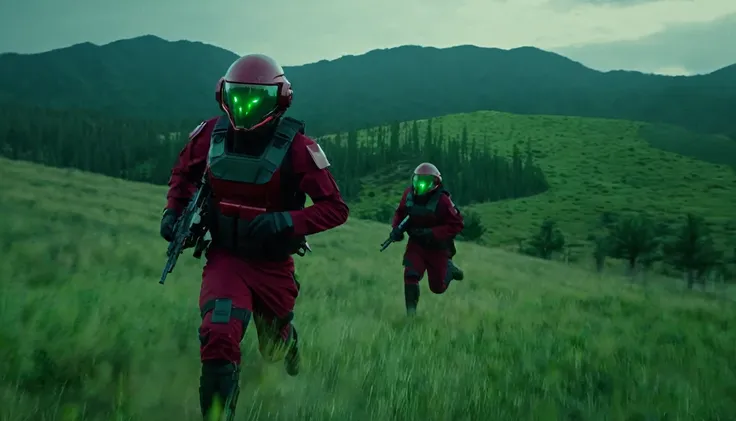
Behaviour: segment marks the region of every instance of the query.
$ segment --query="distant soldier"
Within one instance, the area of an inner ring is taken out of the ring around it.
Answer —
[[[392,223],[393,228],[390,237],[393,241],[402,241],[405,233],[396,227],[408,214],[409,218],[406,230],[409,236],[403,261],[404,269],[404,291],[407,314],[411,315],[415,314],[420,295],[419,282],[426,271],[430,290],[436,294],[444,293],[452,280],[463,280],[464,273],[451,260],[456,253],[454,239],[464,228],[463,218],[451,199],[450,194],[442,185],[442,177],[436,166],[430,163],[422,163],[414,171],[411,186],[406,189],[396,210]]]

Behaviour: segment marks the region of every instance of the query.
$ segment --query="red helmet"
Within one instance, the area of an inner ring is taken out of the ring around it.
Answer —
[[[270,57],[258,53],[241,57],[230,66],[224,77],[219,80],[216,89],[216,99],[220,107],[227,115],[233,128],[237,130],[248,131],[264,125],[281,117],[291,104],[293,93],[289,81],[285,78],[283,69]]]
[[[420,196],[428,194],[434,191],[440,187],[442,182],[441,174],[436,166],[426,161],[415,168],[412,178],[412,183],[414,194]]]

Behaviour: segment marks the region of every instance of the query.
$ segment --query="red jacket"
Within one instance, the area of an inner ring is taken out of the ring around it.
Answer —
[[[464,226],[463,218],[448,194],[441,193],[437,204],[437,208],[434,216],[429,223],[414,224],[410,218],[408,229],[417,228],[431,228],[434,238],[439,241],[446,241],[452,239],[463,230]],[[396,228],[399,224],[408,214],[408,210],[406,203],[408,194],[413,190],[410,186],[405,191],[395,212],[391,227]]]

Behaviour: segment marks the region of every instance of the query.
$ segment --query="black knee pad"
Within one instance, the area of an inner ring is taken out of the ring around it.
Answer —
[[[422,278],[422,274],[414,268],[410,260],[404,258],[403,262],[404,270],[404,279],[416,279],[418,283]]]

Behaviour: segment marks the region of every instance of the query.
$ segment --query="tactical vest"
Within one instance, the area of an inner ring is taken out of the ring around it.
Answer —
[[[442,188],[433,191],[426,204],[416,204],[414,200],[414,194],[412,189],[407,196],[405,204],[408,210],[410,217],[420,218],[435,215],[437,214],[437,209],[441,195],[448,193]]]
[[[289,117],[284,117],[279,123],[261,156],[252,156],[234,153],[228,147],[229,119],[223,115],[217,121],[212,131],[208,161],[208,175],[212,188],[209,224],[213,239],[213,245],[229,249],[246,258],[277,261],[286,259],[290,255],[295,253],[307,240],[303,237],[295,237],[288,235],[279,236],[262,243],[254,244],[244,239],[243,234],[248,222],[237,215],[224,215],[221,208],[221,202],[235,203],[237,205],[265,208],[268,212],[286,211],[304,209],[306,195],[298,190],[298,182],[295,178],[289,153],[292,142],[298,133],[304,133],[304,123]]]
[[[440,198],[444,194],[450,194],[444,188],[440,188],[431,193],[426,203],[422,204],[416,204],[413,189],[408,193],[405,204],[410,218],[409,223],[410,230],[413,228],[430,228],[438,223],[438,213],[437,211]],[[430,249],[447,249],[454,250],[454,242],[427,241],[423,239],[411,238],[411,234],[409,234],[411,239],[423,247]],[[416,224],[411,222],[416,220]]]
[[[270,182],[274,174],[281,166],[287,154],[295,136],[299,133],[304,133],[304,123],[286,116],[281,120],[264,152],[259,156],[249,156],[230,153],[226,150],[227,136],[229,129],[229,121],[227,117],[223,116],[218,119],[212,132],[210,148],[208,158],[208,163],[211,175],[216,179],[241,183],[261,185]]]

